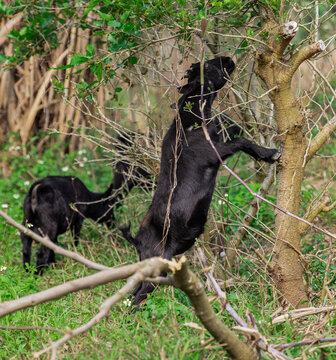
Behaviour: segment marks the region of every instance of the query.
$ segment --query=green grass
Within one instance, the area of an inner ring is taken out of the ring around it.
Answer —
[[[144,311],[131,315],[128,308],[122,302],[113,307],[108,318],[87,333],[68,342],[60,351],[63,359],[224,359],[225,354],[219,344],[212,341],[209,332],[187,326],[191,323],[200,324],[186,295],[179,290],[161,286],[148,300]],[[29,330],[0,329],[0,359],[31,359],[33,352],[38,351],[63,335],[51,329],[67,330],[75,328],[90,320],[99,310],[100,304],[123,285],[123,280],[89,290],[85,290],[68,295],[61,299],[22,310],[0,319],[0,326],[32,326],[46,328]],[[279,308],[278,295],[271,283],[264,266],[250,249],[261,244],[267,249],[269,245],[258,238],[248,237],[242,246],[242,255],[237,265],[235,276],[231,282],[227,296],[231,304],[242,317],[246,319],[246,311],[252,311],[261,332],[272,344],[300,341],[307,334],[311,336],[331,336],[335,334],[336,326],[335,313],[309,317],[274,326],[270,325],[270,316]],[[91,190],[103,191],[112,180],[112,172],[108,158],[103,162],[88,162],[102,155],[97,149],[80,154],[76,152],[61,156],[61,147],[57,141],[40,157],[34,145],[28,145],[29,159],[20,149],[9,157],[8,144],[3,148],[2,157],[8,164],[11,175],[7,177],[0,176],[1,204],[8,204],[7,213],[18,222],[22,222],[22,205],[24,197],[34,179],[48,175],[65,174],[77,174]],[[0,302],[10,300],[46,289],[73,279],[96,273],[69,259],[58,256],[55,269],[48,268],[42,277],[37,277],[24,271],[21,264],[21,244],[18,232],[0,219],[0,266],[7,266],[6,270],[0,272]],[[77,250],[88,258],[108,266],[137,262],[136,252],[119,234],[115,228],[111,229],[86,221],[82,229],[80,245]],[[309,286],[313,306],[324,305],[318,297],[321,293],[326,260],[328,256],[328,243],[321,235],[304,241],[303,254],[319,254],[309,258],[308,271]],[[127,198],[117,214],[117,223],[122,224],[132,220],[132,231],[136,231],[151,200],[151,195],[135,189]],[[244,209],[250,197],[239,186],[229,189],[230,202]],[[320,359],[321,349],[309,353],[307,347],[287,350],[286,355],[302,359],[304,349],[307,359]],[[205,279],[194,248],[186,253],[191,267],[205,283]],[[231,317],[220,309],[219,301],[209,292],[214,309],[225,324],[230,327],[235,325]],[[262,206],[258,217],[270,226],[274,220],[269,208]],[[71,237],[68,233],[59,238],[60,245],[71,250],[75,250]],[[221,218],[221,207],[216,194],[212,206],[214,217]],[[324,354],[326,360],[336,358],[336,348],[327,348]],[[335,282],[332,278],[336,267],[331,263],[329,288],[335,292]],[[225,218],[233,218],[232,212],[226,207]],[[225,178],[219,178],[220,185],[225,185]],[[227,189],[219,187],[219,192],[226,193]],[[256,222],[252,225],[266,230]],[[258,185],[251,180],[252,186],[257,189]],[[78,163],[85,163],[82,168]],[[47,354],[42,359],[50,358]],[[38,246],[34,245],[35,253]],[[67,171],[61,170],[68,167]]]

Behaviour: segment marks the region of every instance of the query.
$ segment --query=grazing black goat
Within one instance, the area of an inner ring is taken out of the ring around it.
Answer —
[[[114,219],[113,210],[113,205],[115,201],[112,196],[113,185],[110,186],[105,193],[90,192],[79,178],[70,176],[48,176],[37,181],[33,184],[25,198],[23,207],[24,213],[24,217],[23,224],[36,233],[43,236],[47,235],[53,243],[57,243],[57,237],[70,229],[73,235],[76,247],[84,218],[89,218],[96,220],[100,223],[106,222],[109,227]],[[38,251],[37,256],[36,268],[39,273],[42,273],[44,266],[55,262],[55,255],[53,251],[45,246],[41,245]],[[30,263],[32,238],[21,232],[21,239],[23,247],[23,263],[24,267]]]
[[[194,243],[196,238],[203,233],[215,185],[216,177],[220,164],[219,159],[207,140],[202,127],[202,118],[200,108],[201,92],[200,69],[200,63],[194,63],[184,76],[189,80],[187,84],[181,87],[179,91],[182,95],[178,102],[178,113],[163,139],[159,179],[152,202],[145,216],[135,237],[131,235],[129,226],[121,229],[125,238],[136,247],[141,260],[155,256],[162,256],[168,259],[189,249]],[[226,125],[231,125],[226,116],[218,116],[212,119],[211,110],[212,104],[216,97],[216,92],[223,87],[229,76],[233,72],[235,65],[231,58],[222,56],[206,62],[204,68],[204,112],[208,133],[223,161],[239,151],[243,151],[257,160],[263,160],[267,162],[275,162],[280,156],[278,150],[259,146],[244,138],[233,136],[241,134],[238,126],[229,126],[226,132],[221,132],[221,121]],[[134,304],[138,306],[146,298],[146,294],[154,290],[154,285],[150,283],[142,283],[134,291]]]
[[[70,229],[73,235],[75,245],[78,246],[78,240],[82,224],[85,218],[90,218],[101,223],[106,223],[109,227],[114,220],[113,207],[118,208],[121,204],[121,198],[133,188],[141,183],[140,177],[148,178],[149,174],[145,170],[140,167],[132,167],[127,163],[123,161],[119,161],[116,165],[113,184],[103,193],[92,192],[88,190],[84,184],[79,178],[72,176],[49,176],[36,181],[31,187],[24,201],[23,209],[24,211],[24,217],[23,224],[39,235],[48,235],[51,241],[57,244],[57,237]],[[43,268],[47,265],[55,262],[55,256],[54,252],[42,244],[38,251],[36,267],[37,271],[42,274]],[[21,239],[23,247],[23,267],[30,263],[32,239],[23,233],[21,233]],[[117,148],[119,152],[125,151],[126,147],[131,147],[131,142],[124,137],[118,137],[120,144]]]

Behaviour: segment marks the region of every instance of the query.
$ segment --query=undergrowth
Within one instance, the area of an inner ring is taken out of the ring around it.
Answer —
[[[167,287],[160,287],[148,300],[142,311],[131,315],[128,306],[121,302],[112,309],[108,318],[87,333],[66,344],[61,350],[61,359],[225,359],[225,353],[204,329],[198,320],[187,297],[181,291]],[[247,312],[251,311],[261,332],[271,345],[299,341],[305,338],[329,337],[335,335],[336,319],[334,312],[308,317],[293,321],[289,320],[279,325],[271,325],[271,316],[281,314],[280,297],[271,282],[266,270],[266,266],[253,250],[257,248],[268,254],[272,244],[257,233],[247,237],[241,248],[234,275],[227,282],[227,298],[240,316],[246,319]],[[104,191],[112,181],[113,171],[110,165],[110,155],[105,155],[105,161],[96,161],[104,156],[99,149],[85,149],[67,154],[55,137],[55,143],[40,155],[33,142],[25,148],[11,148],[9,141],[2,150],[2,160],[6,162],[11,176],[0,176],[1,208],[20,223],[23,217],[22,206],[25,195],[35,179],[50,175],[77,175],[91,190]],[[123,285],[122,281],[67,295],[61,299],[17,312],[0,319],[0,359],[31,359],[34,353],[61,337],[63,332],[75,328],[88,321],[99,309],[100,304]],[[95,272],[69,259],[58,257],[56,267],[46,270],[43,277],[37,277],[23,270],[21,262],[21,244],[18,231],[0,219],[0,301],[3,302],[43,290],[70,280],[86,276]],[[111,267],[137,261],[136,252],[120,235],[115,225],[111,230],[86,220],[82,229],[80,246],[76,250],[88,258]],[[328,241],[318,234],[304,240],[302,253],[306,260],[307,285],[309,289],[312,306],[329,305],[328,299],[321,299],[330,247]],[[239,215],[244,210],[252,196],[239,186],[226,187],[226,177],[220,175],[211,210],[217,220],[224,216],[225,221],[234,224],[227,229],[227,236],[231,236],[240,221],[233,216],[232,206]],[[135,189],[127,198],[116,214],[116,226],[132,221],[132,232],[136,231],[151,200],[151,194]],[[284,352],[292,358],[320,359],[323,351],[324,359],[336,359],[336,348],[317,346],[297,347]],[[272,235],[273,211],[267,206],[262,205],[252,226],[261,232]],[[235,326],[234,320],[221,308],[216,296],[207,288],[208,294],[214,308],[221,320],[230,327]],[[196,252],[194,247],[187,254],[191,269],[206,283]],[[329,264],[327,277],[329,289],[335,294],[335,264]],[[59,238],[60,245],[68,249],[75,250],[71,237],[68,233]],[[255,191],[259,186],[251,178],[250,183]],[[15,329],[15,327],[33,327],[33,329]],[[269,199],[274,200],[274,195],[270,194]],[[14,329],[3,329],[6,325]],[[269,359],[264,353],[262,358]],[[245,165],[244,172],[249,172]]]

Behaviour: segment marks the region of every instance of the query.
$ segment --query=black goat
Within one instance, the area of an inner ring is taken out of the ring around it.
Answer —
[[[98,193],[89,191],[81,180],[76,177],[68,176],[49,176],[34,182],[25,198],[23,207],[24,213],[24,217],[23,224],[39,235],[47,235],[53,243],[57,243],[57,237],[65,232],[70,228],[74,238],[75,245],[78,246],[78,240],[82,224],[85,218],[90,218],[101,223],[105,222],[109,227],[114,219],[113,210],[113,205],[115,201],[112,196],[113,185],[110,186],[105,193]],[[41,245],[37,254],[37,259],[36,268],[40,274],[46,265],[55,262],[55,255],[53,251],[45,246]],[[32,238],[21,232],[21,239],[23,247],[23,263],[24,267],[30,263]]]
[[[78,240],[82,224],[85,218],[89,218],[96,220],[100,223],[106,223],[109,227],[114,220],[113,207],[118,208],[121,204],[121,198],[133,188],[141,183],[140,177],[148,178],[149,174],[145,170],[138,166],[132,167],[127,163],[123,161],[119,161],[116,165],[113,184],[103,193],[92,192],[88,190],[82,181],[78,177],[64,176],[49,176],[35,182],[31,187],[24,201],[23,209],[24,211],[24,217],[23,224],[38,234],[48,236],[52,242],[57,243],[57,237],[70,229],[73,235],[75,245],[78,246]],[[36,267],[39,273],[42,273],[44,266],[55,262],[55,252],[42,245],[38,251]],[[21,232],[21,239],[23,247],[23,266],[30,263],[32,239]],[[124,137],[118,137],[120,145],[116,148],[121,154],[127,147],[131,147],[131,140]]]
[[[159,179],[156,190],[151,204],[134,239],[131,235],[129,226],[121,229],[125,238],[135,246],[139,254],[141,260],[155,256],[162,256],[168,259],[189,249],[194,243],[196,238],[203,233],[215,185],[216,177],[220,165],[220,161],[204,135],[200,105],[201,95],[200,62],[192,65],[185,75],[189,82],[178,90],[182,95],[178,102],[178,113],[163,139]],[[222,88],[235,67],[234,62],[228,57],[220,57],[206,62],[204,68],[204,113],[207,124],[207,129],[210,137],[222,159],[224,160],[239,151],[243,151],[257,160],[263,160],[267,162],[274,162],[281,156],[277,149],[270,149],[257,145],[242,137],[233,137],[240,134],[239,126],[229,126],[227,132],[221,133],[221,120],[226,125],[231,123],[224,117],[211,118],[211,108],[217,91]],[[134,291],[134,304],[138,306],[155,287],[150,283],[142,283]]]

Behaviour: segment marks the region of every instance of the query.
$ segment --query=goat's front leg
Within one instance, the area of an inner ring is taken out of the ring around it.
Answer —
[[[41,245],[37,253],[36,269],[36,273],[40,275],[42,275],[42,274],[44,270],[49,264],[54,263],[55,263],[55,255],[54,251],[47,247],[43,245]],[[53,243],[57,244],[57,234],[56,227],[57,229],[57,224],[49,224],[50,228],[47,234],[49,238]],[[45,232],[42,231],[43,235]]]
[[[223,160],[233,155],[238,151],[242,151],[251,156],[257,160],[262,160],[267,162],[272,163],[276,161],[280,158],[281,154],[277,149],[273,148],[267,148],[256,144],[242,137],[239,137],[225,143],[221,142],[215,144],[216,148],[220,155]]]
[[[28,271],[27,265],[30,265],[31,253],[31,251],[32,239],[28,236],[23,233],[20,234],[22,245],[23,264],[23,266],[26,271]]]

